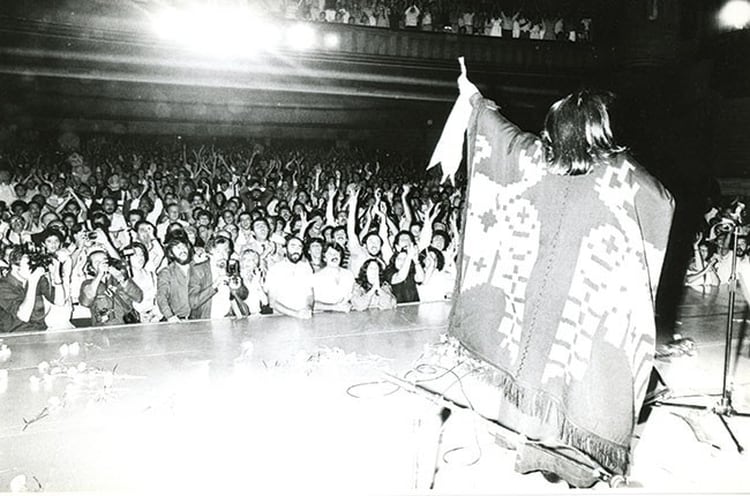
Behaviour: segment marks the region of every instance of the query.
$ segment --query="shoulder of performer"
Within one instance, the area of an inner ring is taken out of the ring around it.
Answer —
[[[670,204],[674,205],[674,199],[671,193],[658,178],[657,178],[629,154],[626,152],[622,152],[615,158],[620,162],[627,162],[631,169],[630,178],[631,183],[638,184],[640,190],[645,190],[654,195],[661,197],[665,200],[668,200]]]
[[[484,97],[481,93],[478,92],[473,94],[470,98],[470,102],[473,107],[478,109],[481,108],[486,108],[490,110],[498,111],[501,107],[494,101]]]

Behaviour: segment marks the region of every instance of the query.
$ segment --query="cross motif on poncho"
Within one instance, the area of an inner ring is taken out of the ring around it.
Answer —
[[[515,359],[519,350],[528,274],[535,263],[538,250],[540,228],[538,220],[538,213],[532,204],[521,196],[527,189],[537,183],[545,174],[539,164],[541,156],[541,147],[536,148],[532,154],[521,152],[519,167],[524,174],[519,181],[504,186],[488,177],[483,169],[492,155],[492,147],[484,136],[477,135],[473,164],[472,185],[466,224],[466,239],[487,240],[464,247],[461,292],[483,284],[489,284],[503,291],[505,298],[505,311],[497,331],[504,336],[501,344]],[[499,233],[511,233],[501,237]],[[508,255],[500,258],[499,253]]]

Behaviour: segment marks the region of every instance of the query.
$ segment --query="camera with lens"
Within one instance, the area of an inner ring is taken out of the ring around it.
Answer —
[[[227,275],[230,277],[238,277],[240,274],[240,268],[238,260],[230,259],[227,264],[226,269]]]
[[[40,267],[46,270],[51,266],[55,259],[55,257],[53,254],[37,251],[28,253],[29,267],[31,271],[33,271]]]
[[[55,255],[38,248],[38,247],[31,243],[27,243],[23,245],[23,251],[27,256],[30,270],[33,271],[40,267],[46,270],[47,268],[51,266],[55,259]]]
[[[107,261],[108,266],[117,270],[121,272],[127,272],[127,265],[125,261],[117,258],[109,257]]]

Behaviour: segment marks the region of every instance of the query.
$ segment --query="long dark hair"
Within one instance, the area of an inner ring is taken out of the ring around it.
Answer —
[[[585,174],[591,171],[595,163],[606,160],[626,149],[616,144],[611,131],[608,107],[614,96],[607,93],[596,93],[584,90],[569,95],[553,104],[545,118],[544,129],[541,135],[547,162],[559,173],[569,175]]]
[[[373,288],[367,277],[367,271],[370,264],[373,263],[377,264],[379,269],[379,278],[381,282],[381,286],[387,282],[384,279],[385,266],[379,259],[375,258],[368,258],[363,264],[360,269],[357,277],[355,281],[361,287],[366,291],[368,291]]]

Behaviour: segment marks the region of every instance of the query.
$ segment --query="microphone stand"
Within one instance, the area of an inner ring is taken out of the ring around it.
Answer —
[[[744,448],[735,435],[726,419],[733,416],[744,417],[750,417],[750,413],[736,411],[732,404],[732,393],[728,378],[730,373],[734,312],[737,284],[737,239],[739,235],[740,223],[734,220],[732,230],[732,257],[730,278],[728,284],[729,292],[728,313],[726,327],[724,362],[721,397],[716,405],[706,406],[656,400],[653,406],[667,406],[700,410],[709,410],[718,417],[733,441],[739,453],[744,453]]]

